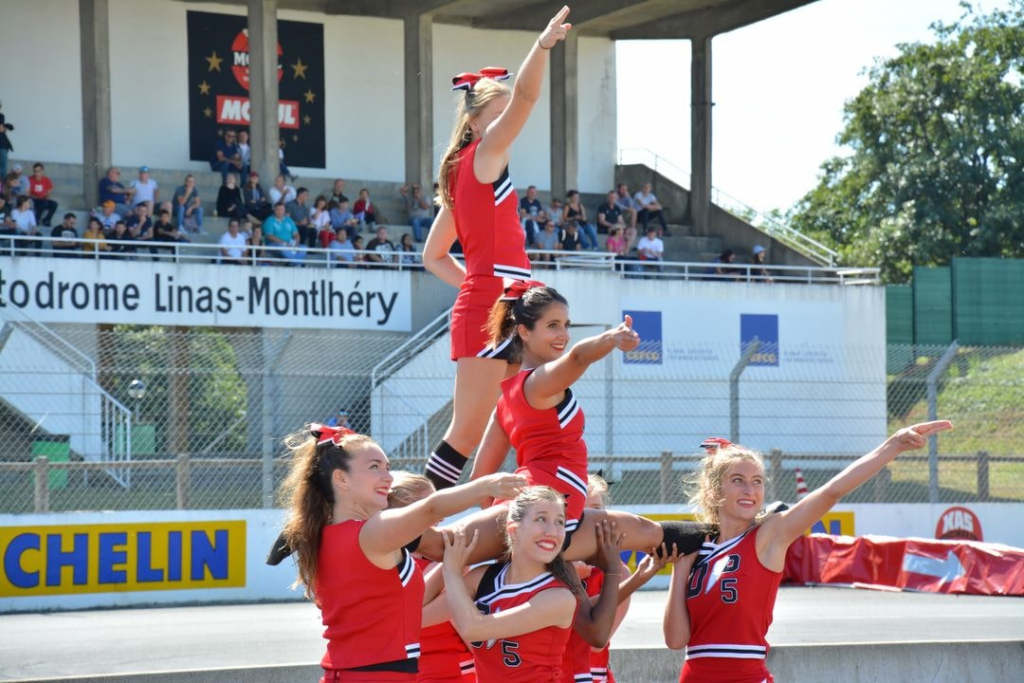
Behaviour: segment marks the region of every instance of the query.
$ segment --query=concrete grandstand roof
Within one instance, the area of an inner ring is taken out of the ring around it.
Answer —
[[[571,4],[570,20],[581,35],[604,36],[614,39],[683,39],[712,36],[746,26],[811,3],[816,0],[582,0]],[[279,0],[278,9],[295,9],[335,15],[369,16],[400,19],[424,13],[432,14],[436,22],[466,25],[475,28],[538,31],[559,7],[560,2],[529,0]],[[246,5],[246,0],[209,0],[223,3]]]

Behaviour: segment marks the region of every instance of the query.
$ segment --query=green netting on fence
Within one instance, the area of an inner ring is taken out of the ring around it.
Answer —
[[[1014,345],[1024,342],[1024,261],[991,258],[987,259],[953,259],[954,333],[962,345]]]
[[[945,345],[953,340],[953,303],[951,283],[951,267],[937,267],[931,268],[915,267],[913,275],[913,310],[914,344]]]

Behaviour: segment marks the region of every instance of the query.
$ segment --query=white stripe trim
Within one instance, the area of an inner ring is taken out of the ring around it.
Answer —
[[[578,402],[573,398],[571,401],[559,415],[559,420],[560,428],[565,429],[571,422],[580,410]],[[566,414],[566,410],[570,411]]]
[[[559,465],[556,472],[556,478],[561,480],[567,483],[578,491],[584,496],[587,496],[588,490],[587,484],[581,478],[571,471]]]
[[[510,265],[495,263],[493,272],[494,276],[505,277],[515,280],[527,280],[532,278],[532,270]]]
[[[727,553],[740,543],[751,530],[749,530],[741,535],[735,538],[718,545],[710,543],[705,543],[699,553],[699,558],[696,564],[706,564],[719,557]]]
[[[415,659],[420,657],[421,653],[421,648],[420,643],[415,643],[411,644],[405,645],[405,649],[407,654],[407,659]]]
[[[465,674],[475,672],[475,660],[471,659],[460,662],[461,673]]]
[[[498,187],[494,189],[495,205],[499,204],[513,191],[512,182],[510,176],[506,174],[506,177]]]
[[[566,520],[565,527],[566,532],[574,531],[578,528],[580,521],[579,519],[573,519],[569,520]]]
[[[584,674],[575,674],[574,679],[575,683],[592,683],[593,679],[592,674],[588,673]]]
[[[437,468],[441,470],[457,476],[461,475],[461,471],[458,467],[447,461],[441,456],[435,452],[432,452],[427,465],[434,464]]]
[[[481,604],[488,605],[495,600],[499,598],[513,597],[525,592],[532,591],[556,580],[554,576],[548,572],[542,574],[530,581],[518,584],[510,584],[506,586],[504,583],[504,578],[507,573],[509,567],[507,564],[501,571],[495,581],[495,589],[493,592],[475,600],[475,604]]]
[[[486,347],[479,352],[478,351],[477,357],[486,358],[493,358],[500,354],[511,342],[513,338],[509,337],[502,342],[496,347],[492,348],[490,347]]]
[[[709,657],[743,659],[766,659],[767,650],[766,646],[741,644],[705,644],[687,647],[686,659],[704,658]]]
[[[432,456],[428,462],[425,469],[435,474],[440,478],[453,483],[456,483],[461,475],[461,471],[457,474],[452,473],[452,466],[438,457],[436,459]]]
[[[403,587],[407,586],[415,573],[415,564],[411,555],[404,547],[402,550],[404,560],[399,567],[399,578]]]

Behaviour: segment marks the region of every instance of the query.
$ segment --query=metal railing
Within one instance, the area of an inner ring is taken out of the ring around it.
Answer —
[[[759,210],[736,198],[716,186],[711,187],[711,202],[716,205],[757,228],[786,245],[824,265],[831,267],[835,265],[838,256],[838,252],[782,222],[769,214]],[[680,186],[686,188],[692,188],[692,177],[690,172],[646,148],[624,148],[619,150],[619,164],[638,164],[645,165]]]
[[[685,279],[760,282],[780,282],[851,285],[880,283],[879,268],[856,268],[738,264],[714,264],[706,262],[642,261],[633,257],[618,257],[611,252],[595,251],[571,251],[528,249],[534,270],[582,269],[615,272],[627,278]],[[423,270],[420,252],[394,252],[392,261],[372,261],[338,262],[336,250],[307,248],[261,246],[257,248],[248,247],[244,258],[233,262],[253,266],[337,267],[362,269]],[[133,245],[138,251],[130,253],[100,253],[95,251],[73,254],[74,257],[96,260],[163,261],[179,263],[212,263],[224,265],[219,246],[210,244],[162,244],[141,247],[138,242],[107,241],[107,244]],[[38,256],[67,257],[35,247],[17,246],[29,242],[73,241],[47,237],[5,236],[0,239],[0,254],[17,257]],[[380,257],[377,251],[360,250],[348,252],[360,257]],[[728,271],[728,275],[715,273],[714,269]],[[548,256],[551,260],[539,260],[538,256]],[[84,244],[89,240],[72,240]],[[13,244],[3,245],[8,240]]]

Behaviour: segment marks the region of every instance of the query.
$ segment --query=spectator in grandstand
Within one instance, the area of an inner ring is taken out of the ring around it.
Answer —
[[[31,199],[26,195],[22,195],[17,198],[15,207],[11,214],[18,235],[22,237],[37,237],[42,235],[38,229],[35,214],[32,209]],[[19,240],[16,246],[18,251],[31,254],[35,255],[42,246],[41,240]]]
[[[7,179],[7,186],[10,198],[15,199],[19,196],[26,196],[30,194],[30,182],[28,177],[24,175],[22,164],[14,164],[11,173]]]
[[[102,258],[110,258],[106,255],[111,251],[111,246],[106,243],[105,232],[102,222],[96,216],[90,216],[87,227],[83,235],[83,240],[82,249],[83,255],[88,255],[99,252]]]
[[[556,228],[561,228],[564,222],[564,209],[561,200],[553,196],[546,212],[549,219],[555,223]]]
[[[635,231],[637,226],[637,222],[638,206],[636,200],[630,195],[627,183],[618,183],[616,191],[616,204],[622,215],[624,223]]]
[[[637,252],[640,261],[650,263],[655,261],[654,265],[648,265],[645,269],[661,272],[662,267],[659,263],[663,260],[664,246],[662,241],[657,235],[657,229],[652,225],[648,225],[644,236],[639,241],[637,245]]]
[[[228,173],[235,173],[237,177],[244,177],[247,172],[237,140],[237,132],[228,129],[215,144],[213,170],[221,172],[223,182],[225,185]]]
[[[203,211],[201,199],[196,184],[195,175],[189,174],[184,178],[184,184],[176,189],[173,198],[172,203],[175,208],[178,228],[184,231],[202,233],[203,221]]]
[[[120,258],[128,260],[135,260],[136,249],[134,236],[130,233],[124,220],[120,220],[116,222],[114,230],[107,235],[110,242],[110,252],[119,256]]]
[[[559,238],[559,250],[572,252],[582,250],[581,236],[578,230],[576,221],[567,221],[564,225]]]
[[[421,263],[421,259],[412,239],[412,235],[408,233],[404,233],[400,239],[397,251],[399,252],[400,262],[406,265],[413,265]]]
[[[876,448],[853,463],[825,484],[780,513],[764,514],[765,467],[761,454],[739,445],[731,445],[705,457],[691,481],[695,488],[690,502],[711,538],[700,555],[685,556],[674,562],[663,626],[666,645],[672,649],[687,649],[679,683],[722,680],[724,671],[734,681],[773,681],[765,663],[768,647],[766,638],[789,546],[846,495],[857,489],[904,452],[925,447],[930,435],[953,428],[949,421],[933,421],[901,429]]]
[[[285,175],[279,174],[274,180],[273,186],[269,190],[269,199],[272,206],[283,201],[286,205],[296,198],[296,192],[294,187],[287,185]]]
[[[526,214],[522,219],[522,223],[525,239],[525,244],[528,246],[536,242],[537,236],[543,229],[543,227],[547,220],[547,217],[544,211],[540,211],[536,214]]]
[[[300,244],[300,233],[292,218],[286,214],[286,207],[284,202],[277,202],[274,206],[272,215],[263,223],[264,243],[270,247],[290,247]],[[279,250],[270,250],[267,254],[273,258],[283,258],[283,252]]]
[[[7,121],[5,116],[2,111],[2,103],[0,103],[0,179],[6,178],[8,171],[7,167],[9,153],[14,149],[7,133],[14,130],[15,126],[11,123]]]
[[[707,269],[708,279],[721,280],[731,280],[735,281],[743,279],[743,271],[737,268],[731,268],[727,267],[735,262],[735,253],[730,249],[726,249],[721,254],[711,261],[712,266]]]
[[[317,248],[318,231],[311,225],[311,208],[308,204],[309,192],[307,188],[301,187],[296,190],[296,199],[286,205],[286,211],[299,230],[300,238],[300,243],[309,248]]]
[[[272,207],[268,195],[260,185],[258,172],[253,171],[249,173],[247,183],[242,189],[242,193],[244,204],[244,213],[252,222],[261,222],[267,218],[272,212]]]
[[[97,208],[92,211],[91,215],[99,220],[104,230],[108,232],[112,230],[118,221],[123,218],[115,210],[116,204],[111,200],[106,200]]]
[[[422,188],[418,183],[414,183],[401,186],[399,191],[405,200],[406,208],[409,221],[416,242],[422,242],[424,225],[428,231],[433,218],[433,208],[424,195]]]
[[[624,229],[621,227],[613,227],[606,242],[606,251],[615,254],[617,258],[625,257],[628,253],[625,241],[623,237]]]
[[[651,183],[643,183],[641,191],[637,192],[634,198],[637,204],[638,210],[638,217],[642,224],[644,232],[646,233],[649,220],[653,217],[657,217],[661,227],[658,237],[671,235],[667,228],[666,222],[662,205],[658,201],[656,196],[651,190]]]
[[[334,239],[329,243],[328,248],[330,251],[329,262],[338,266],[351,266],[355,261],[356,254],[354,252],[355,247],[349,237],[348,230],[344,227],[340,227],[336,230]]]
[[[165,208],[161,208],[157,220],[153,226],[154,242],[159,243],[188,243],[191,241],[182,230],[175,228],[171,221],[171,213],[169,209]]]
[[[12,231],[8,234],[13,234],[13,232],[16,228],[15,224],[11,216],[11,212],[13,208],[12,204],[7,199],[6,194],[0,192],[0,229]]]
[[[375,230],[378,218],[376,206],[372,204],[368,188],[362,188],[352,210],[359,223],[366,226],[370,230]]]
[[[336,414],[327,418],[325,421],[326,426],[334,427],[340,429],[350,429],[348,422],[348,413],[346,408],[343,407],[338,410]]]
[[[58,207],[58,203],[50,198],[53,190],[53,183],[44,173],[44,164],[36,162],[33,166],[33,174],[29,179],[29,196],[31,197],[37,223],[50,228],[52,219]]]
[[[247,129],[243,129],[238,132],[238,148],[244,168],[251,168],[251,147],[249,141],[249,133]]]
[[[766,249],[760,245],[755,245],[752,250],[750,262],[753,267],[750,268],[750,275],[753,279],[766,282],[773,282],[772,278],[769,272],[765,267],[766,255]]]
[[[521,220],[525,221],[528,217],[532,217],[535,221],[539,221],[539,215],[544,211],[541,203],[537,196],[537,189],[535,185],[530,185],[527,190],[526,195],[520,200],[519,207],[519,212]]]
[[[219,189],[216,204],[217,216],[225,218],[231,218],[240,220],[245,214],[245,202],[242,190],[238,185],[238,176],[233,172],[228,172],[225,176],[224,184]]]
[[[248,263],[245,236],[240,233],[240,221],[236,218],[231,218],[228,223],[228,227],[226,232],[219,238],[220,260],[221,263],[244,265]]]
[[[532,248],[546,251],[553,251],[561,249],[560,235],[553,220],[549,219],[544,222],[544,229],[537,234],[535,241],[532,245]],[[531,260],[535,262],[550,262],[554,260],[554,255],[549,253],[542,254],[531,254]]]
[[[571,220],[575,220],[579,231],[585,234],[594,236],[596,241],[597,230],[588,222],[586,209],[582,204],[580,200],[580,195],[577,190],[573,189],[567,193],[567,198],[564,208],[563,223]]]
[[[53,240],[50,244],[53,256],[66,258],[77,257],[81,250],[81,245],[78,241],[78,233],[76,227],[76,223],[77,219],[75,214],[69,212],[64,215],[62,223],[52,229],[51,234]]]
[[[256,263],[260,265],[267,265],[264,255],[264,251],[262,247],[264,243],[263,230],[263,225],[254,225],[246,241],[248,248],[247,255],[250,263]]]
[[[368,262],[383,263],[392,263],[397,262],[397,258],[395,245],[388,238],[387,227],[381,226],[376,230],[376,236],[367,243],[366,250],[373,253],[367,253],[365,260]]]
[[[133,190],[124,186],[120,181],[120,170],[116,167],[110,167],[107,172],[106,176],[99,181],[98,188],[99,201],[101,205],[109,200],[115,203],[115,212],[121,216],[127,216],[130,212],[130,207]]]
[[[149,167],[145,166],[141,166],[138,172],[138,178],[134,180],[130,183],[130,187],[133,193],[132,200],[133,204],[145,203],[150,215],[156,215],[155,209],[156,204],[159,200],[159,188],[157,182],[150,177]]]
[[[367,254],[363,253],[364,249],[364,238],[360,235],[356,234],[351,237],[351,241],[353,250],[353,257],[352,262],[355,267],[367,267],[364,264],[368,261]]]
[[[331,223],[333,229],[344,228],[349,229],[350,233],[358,229],[358,222],[354,215],[349,209],[349,203],[347,199],[343,197],[342,201],[338,202],[332,201],[328,206]]]
[[[139,246],[148,246],[151,254],[157,254],[156,248],[152,246],[155,240],[154,226],[153,222],[148,213],[148,209],[144,203],[140,203],[135,208],[135,212],[129,216],[125,220],[131,239],[139,243]]]
[[[327,198],[323,195],[318,195],[313,203],[310,216],[310,226],[317,232],[318,238],[318,242],[317,246],[325,248],[333,238],[334,232],[331,225],[330,216],[327,207]],[[324,236],[327,236],[327,242],[323,241]]]
[[[348,199],[345,193],[345,180],[340,178],[334,180],[331,191],[327,195],[329,198],[329,202],[336,202],[340,205],[343,201],[348,203]]]
[[[285,154],[284,150],[285,142],[284,140],[279,140],[278,157],[279,155],[279,172],[293,183],[298,177],[298,176],[291,173],[291,172],[285,161]]]
[[[610,234],[613,227],[621,227],[625,231],[627,227],[622,217],[621,211],[616,203],[617,195],[615,191],[609,191],[606,196],[606,200],[597,209],[597,216],[598,232]]]

